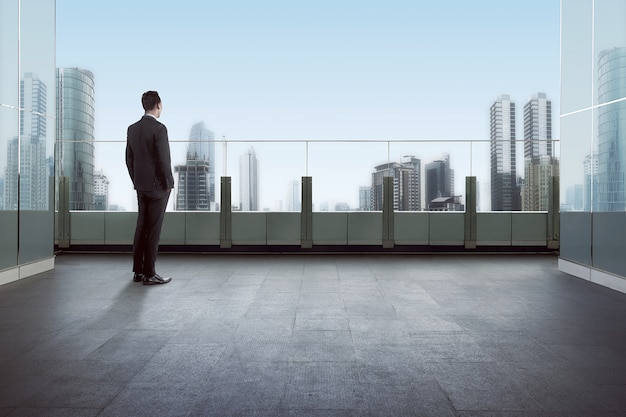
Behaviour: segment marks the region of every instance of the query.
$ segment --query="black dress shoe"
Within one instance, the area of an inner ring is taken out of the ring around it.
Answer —
[[[144,277],[143,280],[143,285],[152,285],[165,284],[171,281],[172,277],[162,277],[159,275],[155,273],[155,275],[151,277]]]
[[[140,274],[135,273],[133,279],[134,282],[141,282],[143,281],[145,277],[144,275],[140,273]]]

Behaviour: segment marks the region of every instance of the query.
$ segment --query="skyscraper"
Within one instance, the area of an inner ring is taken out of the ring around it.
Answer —
[[[94,172],[94,209],[104,211],[109,210],[109,181],[107,177],[102,170]]]
[[[598,120],[598,180],[597,189],[598,211],[626,211],[626,101],[619,101],[614,103],[604,105],[597,108]],[[602,51],[599,55],[598,70],[598,104],[601,105],[626,96],[626,46]]]
[[[93,72],[77,68],[58,68],[56,72],[57,91],[56,160],[56,175],[69,177],[70,188],[70,210],[94,210],[94,170],[95,108],[95,86]]]
[[[301,211],[301,185],[299,180],[293,180],[288,182],[287,197],[287,211]]]
[[[189,137],[188,159],[191,159],[208,162],[209,171],[208,182],[208,199],[210,207],[216,200],[215,189],[215,169],[216,165],[215,144],[215,136],[213,132],[206,128],[204,122],[198,122],[192,126]]]
[[[258,182],[258,161],[253,147],[250,147],[247,152],[240,156],[240,185],[239,189],[240,201],[240,210],[245,211],[258,211],[259,207]]]
[[[211,203],[215,203],[215,151],[214,134],[205,127],[204,122],[200,122],[193,125],[190,133],[185,164],[174,167],[177,179],[175,210],[188,211],[207,211],[211,209]]]
[[[431,202],[437,198],[448,197],[454,196],[454,172],[450,167],[450,156],[446,153],[443,159],[434,161],[425,165],[425,203],[427,207]]]
[[[4,205],[6,210],[37,210],[48,210],[49,174],[48,165],[46,161],[46,134],[47,86],[32,73],[25,73],[24,77],[20,82],[20,106],[23,110],[20,114],[20,135],[9,140],[7,144],[7,162],[5,174]]]
[[[496,211],[503,211],[520,210],[521,206],[520,201],[519,188],[517,184],[516,161],[516,151],[515,140],[516,136],[515,113],[515,104],[508,95],[502,95],[495,100],[490,109],[490,157],[491,179],[491,210]]]
[[[375,167],[375,172],[372,173],[372,185],[371,189],[372,197],[372,210],[377,211],[383,210],[383,177],[393,177],[394,201],[394,211],[417,211],[421,210],[421,161],[413,156],[404,156],[401,163],[394,162],[382,164]]]
[[[522,195],[523,211],[547,211],[549,203],[549,191],[552,177],[560,175],[558,161],[553,157],[552,140],[552,124],[551,101],[547,98],[545,93],[538,93],[529,100],[524,107],[524,165],[525,175]]]
[[[371,186],[359,186],[359,211],[372,211],[372,204],[371,197],[372,195],[371,190]]]

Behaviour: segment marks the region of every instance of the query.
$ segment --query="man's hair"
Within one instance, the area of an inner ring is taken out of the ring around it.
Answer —
[[[161,101],[161,100],[157,91],[148,91],[142,94],[142,105],[145,111],[153,110]]]

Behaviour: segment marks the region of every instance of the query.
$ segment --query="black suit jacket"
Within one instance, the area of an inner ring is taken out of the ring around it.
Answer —
[[[152,116],[144,115],[139,121],[129,126],[127,132],[126,164],[135,189],[139,191],[166,190],[173,188],[174,182],[172,173],[170,151],[167,131],[166,127]]]

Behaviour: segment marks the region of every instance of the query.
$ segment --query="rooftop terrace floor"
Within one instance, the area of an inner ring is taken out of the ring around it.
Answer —
[[[555,255],[239,255],[161,254],[156,264],[160,274],[174,277],[170,285],[148,286],[132,282],[131,254],[64,254],[56,258],[56,269],[0,287],[0,416],[273,416],[392,416],[481,417],[564,416],[626,416],[626,296],[558,271]]]

